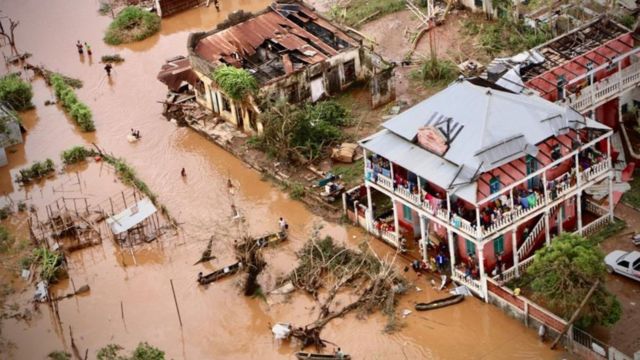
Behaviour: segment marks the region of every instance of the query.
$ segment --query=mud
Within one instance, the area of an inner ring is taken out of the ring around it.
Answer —
[[[21,21],[17,34],[17,47],[34,54],[29,61],[83,80],[85,85],[77,91],[79,98],[93,109],[97,132],[83,135],[58,107],[42,105],[54,97],[41,78],[33,81],[36,109],[22,114],[26,128],[25,145],[14,146],[9,155],[10,165],[0,169],[0,187],[15,201],[27,198],[27,203],[42,206],[54,198],[53,188],[59,189],[74,176],[59,175],[24,191],[10,181],[20,167],[49,156],[59,164],[59,152],[74,145],[95,143],[118,156],[125,157],[181,224],[180,234],[135,249],[136,262],[112,242],[73,253],[69,259],[70,275],[76,285],[90,284],[91,293],[59,301],[62,332],[45,305],[28,322],[10,319],[2,321],[1,336],[15,346],[0,349],[3,358],[18,359],[40,359],[53,350],[70,349],[69,326],[80,350],[89,349],[90,359],[106,343],[118,343],[131,350],[140,341],[146,341],[165,350],[168,358],[183,359],[224,358],[255,358],[266,359],[289,358],[297,348],[288,343],[279,347],[271,338],[269,325],[283,320],[304,324],[315,318],[314,303],[305,295],[294,295],[286,303],[269,305],[262,300],[242,297],[237,279],[228,279],[205,288],[197,286],[196,273],[215,269],[233,260],[231,241],[246,233],[256,235],[277,229],[277,217],[284,216],[290,224],[290,242],[265,252],[269,265],[261,281],[268,291],[277,278],[294,267],[295,253],[317,222],[324,225],[322,232],[353,245],[368,240],[380,254],[390,250],[360,230],[322,221],[269,183],[261,180],[261,175],[189,129],[176,127],[162,118],[160,103],[167,90],[154,78],[164,59],[186,53],[187,32],[210,29],[233,9],[255,10],[264,7],[268,1],[222,1],[220,14],[213,7],[197,9],[163,20],[161,33],[141,42],[117,47],[108,47],[100,40],[110,18],[97,15],[98,2],[38,1],[0,1],[3,14]],[[352,315],[329,324],[322,335],[358,358],[492,358],[560,358],[562,354],[539,342],[536,335],[492,306],[470,297],[461,305],[429,313],[409,315],[402,331],[391,335],[381,333],[386,319],[377,314],[363,321]],[[87,164],[80,174],[86,192],[102,200],[119,191],[121,184],[98,164]],[[412,308],[415,302],[432,300],[443,295],[432,291],[424,278],[412,278],[422,290],[404,297],[398,309]],[[122,54],[126,62],[115,66],[110,80],[98,60],[102,54]],[[193,266],[212,235],[215,239],[213,252],[218,258],[208,264]],[[27,305],[33,289],[28,287],[8,297],[7,302]],[[75,40],[90,42],[94,58],[77,56]],[[131,127],[142,133],[142,140],[131,145],[125,138]],[[180,328],[171,291],[172,278],[184,326]],[[232,222],[231,204],[235,204],[246,222]],[[65,281],[54,288],[56,294],[69,293],[73,284]],[[227,186],[228,178],[234,184],[230,192]],[[179,176],[184,166],[188,176]]]

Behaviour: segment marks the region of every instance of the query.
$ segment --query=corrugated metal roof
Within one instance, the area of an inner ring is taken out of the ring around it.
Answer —
[[[128,230],[137,225],[155,213],[157,209],[149,199],[146,198],[140,201],[120,213],[106,219],[106,222],[110,227],[113,234],[116,235],[120,234]]]
[[[470,176],[468,171],[463,174],[459,174],[459,167],[432,153],[420,147],[387,130],[383,130],[359,142],[360,146],[371,152],[382,155],[387,159],[405,168],[443,188],[447,189],[453,182],[457,183],[468,182],[473,175],[473,172]],[[476,183],[460,186],[456,194],[466,200],[475,202],[475,197]]]
[[[329,57],[335,55],[339,52],[321,39],[274,10],[270,9],[266,12],[201,39],[195,47],[195,52],[204,59],[211,62],[223,61],[228,64],[240,67],[242,63],[240,59],[250,57],[256,53],[256,49],[263,45],[268,40],[280,45],[290,52],[295,52],[295,57],[308,64],[314,64],[325,60]],[[300,19],[313,22],[317,25],[333,33],[333,35],[343,40],[351,46],[356,46],[357,42],[329,23],[321,18],[305,7],[301,5],[286,11],[278,9],[287,14],[298,14]]]
[[[438,124],[439,130],[446,130],[445,122],[449,119],[450,142],[448,151],[444,154],[444,158],[454,164],[476,169],[481,166],[481,171],[487,171],[504,163],[496,160],[517,154],[509,154],[517,145],[521,150],[519,156],[524,155],[525,144],[535,145],[552,136],[557,136],[562,129],[583,127],[586,121],[584,117],[569,107],[555,104],[538,97],[506,92],[475,85],[465,80],[458,80],[445,89],[384,123],[383,127],[395,133],[409,142],[413,141],[419,128],[430,123]],[[488,148],[493,148],[495,153],[487,158],[477,156]],[[505,141],[520,136],[524,137],[516,144],[508,145]]]

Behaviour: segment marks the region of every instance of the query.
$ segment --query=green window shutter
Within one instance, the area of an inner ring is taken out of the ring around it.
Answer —
[[[469,240],[465,239],[466,245],[466,251],[468,255],[472,255],[471,254],[475,255],[476,251],[475,247],[475,243]]]
[[[490,186],[490,193],[492,194],[498,192],[500,188],[500,181],[498,176],[493,176],[490,180],[489,184]]]
[[[494,254],[496,255],[504,252],[504,236],[502,235],[495,239],[494,240],[493,244],[494,246]]]
[[[412,212],[410,207],[406,205],[403,204],[403,216],[406,221],[412,221]]]

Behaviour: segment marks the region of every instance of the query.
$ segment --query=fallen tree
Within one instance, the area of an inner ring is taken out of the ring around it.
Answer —
[[[398,327],[395,311],[398,295],[404,292],[407,284],[405,279],[398,275],[393,268],[393,261],[382,260],[363,243],[357,251],[338,244],[329,236],[320,239],[316,229],[310,239],[298,253],[299,264],[284,281],[291,281],[294,287],[310,294],[319,303],[319,312],[316,320],[302,327],[293,327],[290,335],[302,341],[302,349],[313,344],[318,350],[326,345],[320,336],[322,329],[332,320],[353,311],[357,311],[359,316],[364,316],[380,310],[389,318],[385,331],[393,331]],[[336,295],[348,287],[353,289],[353,294],[358,296],[356,300],[341,307],[334,302]],[[320,289],[326,289],[326,294],[322,297]]]

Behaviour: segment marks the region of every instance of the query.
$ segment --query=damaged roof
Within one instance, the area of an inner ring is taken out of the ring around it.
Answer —
[[[157,79],[166,85],[172,91],[178,91],[184,82],[194,86],[198,80],[198,77],[192,69],[189,59],[181,56],[175,59],[169,60],[162,66],[160,71],[157,76]]]
[[[199,39],[193,49],[196,55],[211,63],[220,63],[248,69],[262,82],[293,72],[307,65],[318,63],[338,54],[341,50],[358,46],[359,42],[318,15],[301,3],[296,2],[284,4],[275,2],[263,12],[222,30],[215,31]]]

